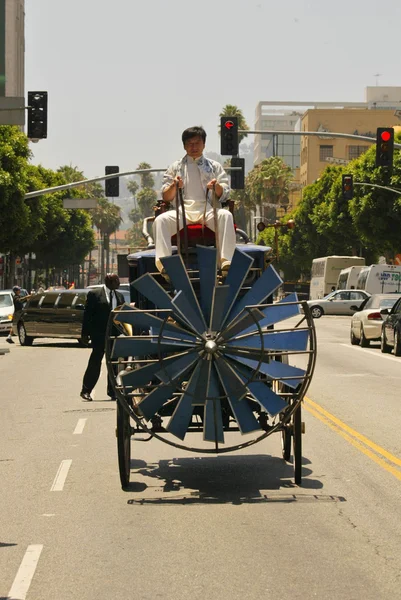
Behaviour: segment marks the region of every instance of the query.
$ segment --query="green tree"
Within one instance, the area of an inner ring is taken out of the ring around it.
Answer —
[[[100,198],[97,206],[92,212],[92,219],[93,223],[102,234],[111,234],[118,230],[118,228],[122,220],[119,206],[111,203],[105,198]]]
[[[152,173],[143,173],[139,175],[141,188],[154,188],[155,182],[154,177]],[[151,165],[146,162],[142,162],[138,164],[137,170],[146,169],[151,169]]]
[[[293,178],[293,174],[291,168],[279,157],[269,157],[271,158],[265,159],[250,171],[247,177],[246,182],[247,193],[249,197],[249,203],[255,206],[259,206],[262,213],[269,219],[274,219],[276,214],[276,208],[266,207],[265,204],[273,204],[278,207],[287,202],[290,190],[290,184]]]
[[[238,129],[243,130],[249,130],[249,127],[242,112],[242,110],[235,105],[231,105],[227,104],[223,108],[219,115],[221,117],[238,117]],[[239,143],[247,136],[246,132],[238,135],[238,139]]]

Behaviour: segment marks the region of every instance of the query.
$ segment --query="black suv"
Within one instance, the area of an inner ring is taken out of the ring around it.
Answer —
[[[21,312],[14,314],[13,323],[13,332],[18,335],[20,344],[24,346],[32,345],[34,338],[68,338],[77,339],[80,345],[84,345],[81,335],[84,308],[88,291],[87,289],[77,289],[75,290],[47,291],[33,295],[27,302]]]

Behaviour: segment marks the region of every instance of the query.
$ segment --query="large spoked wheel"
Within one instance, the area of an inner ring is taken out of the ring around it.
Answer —
[[[294,465],[294,480],[297,485],[301,485],[302,479],[302,430],[301,407],[300,403],[293,416],[293,443]]]
[[[162,287],[149,272],[132,283],[143,299],[143,305],[157,307],[140,310],[127,305],[111,313],[106,346],[106,358],[109,375],[118,399],[126,402],[127,411],[139,430],[175,447],[202,453],[222,453],[244,448],[258,442],[292,422],[293,416],[309,385],[314,369],[316,354],[316,339],[313,321],[308,305],[293,294],[276,303],[263,303],[283,283],[274,268],[269,266],[250,289],[243,286],[252,264],[252,257],[236,249],[228,274],[221,286],[217,279],[217,257],[215,248],[198,247],[199,276],[195,274],[196,288],[192,284],[180,255],[162,258],[162,262],[171,283],[171,289]],[[174,437],[183,441],[189,432],[203,433],[203,441],[198,447],[174,441]],[[240,432],[243,437],[236,445],[226,445],[225,432]],[[113,369],[120,360],[127,367],[116,377]],[[283,453],[288,457],[290,440],[286,429]],[[112,326],[119,327],[122,335],[111,335]],[[130,327],[134,335],[125,334]]]
[[[121,485],[122,489],[128,489],[130,478],[131,444],[131,433],[130,418],[128,413],[125,409],[119,399],[117,402],[117,427],[116,431],[117,439],[118,461]]]

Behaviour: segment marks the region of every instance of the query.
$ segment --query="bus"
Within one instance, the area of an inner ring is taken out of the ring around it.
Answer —
[[[351,256],[338,256],[335,255],[313,259],[312,264],[310,290],[310,300],[323,298],[334,289],[336,288],[339,273],[344,269],[351,266],[365,266],[365,260],[363,257]]]
[[[344,289],[353,289],[357,288],[357,282],[359,274],[363,266],[352,266],[345,269],[342,269],[338,277],[337,284],[337,290]]]
[[[401,265],[374,264],[363,268],[361,270],[358,277],[357,284],[358,289],[362,289],[371,294],[392,293],[390,292],[401,293]]]

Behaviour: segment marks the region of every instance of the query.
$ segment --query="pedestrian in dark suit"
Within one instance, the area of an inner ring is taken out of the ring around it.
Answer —
[[[110,313],[111,310],[124,303],[124,296],[116,290],[120,284],[119,277],[115,274],[107,274],[105,278],[105,286],[101,288],[90,290],[88,293],[83,317],[82,338],[91,340],[92,349],[87,368],[84,375],[81,393],[81,398],[86,401],[92,401],[91,393],[99,378],[101,369],[101,363],[105,352],[106,330]],[[115,400],[113,389],[110,381],[108,377],[107,395],[112,399]]]

